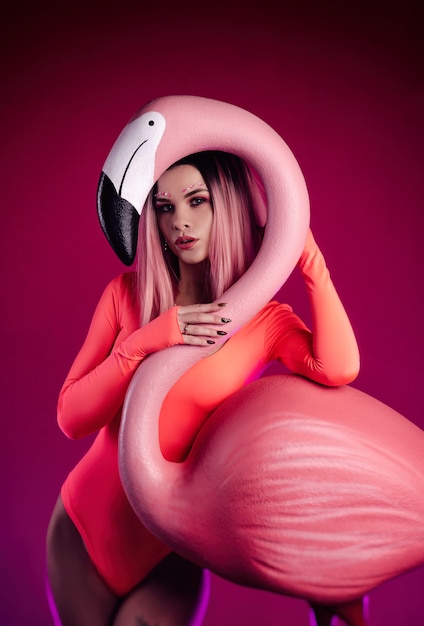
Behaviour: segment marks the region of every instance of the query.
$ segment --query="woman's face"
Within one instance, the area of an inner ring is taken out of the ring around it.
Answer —
[[[170,249],[181,263],[192,265],[203,262],[209,255],[209,244],[213,218],[213,212],[210,195],[203,178],[198,169],[190,165],[179,165],[165,172],[158,180],[154,202],[159,228]]]

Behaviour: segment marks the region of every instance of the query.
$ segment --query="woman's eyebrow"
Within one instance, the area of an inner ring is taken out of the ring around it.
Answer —
[[[192,185],[181,190],[185,198],[192,196],[200,191],[204,191],[208,192],[208,189],[205,183],[197,183],[196,185]],[[172,194],[168,192],[158,192],[153,195],[155,201],[166,201],[172,198]],[[183,192],[187,191],[187,193]]]
[[[185,199],[186,198],[191,196],[199,192],[200,191],[204,191],[209,192],[206,186],[206,184],[204,188],[200,188],[194,189],[184,194]]]
[[[188,186],[182,189],[181,192],[187,196],[187,195],[191,195],[194,193],[196,193],[197,189],[192,189],[195,188],[202,188],[207,190],[207,187],[205,183],[203,182],[199,182]],[[184,193],[189,190],[194,190],[189,192],[191,193],[186,194]]]
[[[167,192],[159,192],[154,194],[154,198],[159,200],[162,199],[166,199],[171,197],[171,194]]]

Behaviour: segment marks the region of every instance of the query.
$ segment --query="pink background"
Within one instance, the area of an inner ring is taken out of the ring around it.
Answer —
[[[223,99],[250,110],[270,123],[287,141],[303,169],[311,197],[313,229],[356,330],[362,354],[362,372],[353,385],[385,402],[424,428],[422,401],[423,191],[423,60],[418,1],[355,3],[355,10],[342,8],[343,2],[278,2],[262,0],[252,7],[243,1],[179,2],[165,9],[160,1],[145,7],[143,2],[27,3],[12,7],[2,21],[2,217],[1,238],[3,359],[2,363],[3,413],[1,457],[2,473],[0,623],[5,626],[50,625],[44,590],[44,539],[49,517],[63,479],[90,442],[69,442],[56,426],[55,405],[59,388],[83,339],[96,301],[107,281],[123,269],[109,247],[96,219],[95,200],[97,181],[104,160],[119,131],[139,106],[158,95],[191,94]],[[308,625],[306,602],[241,588],[213,577],[211,602],[205,626]],[[371,626],[423,625],[422,593],[424,572],[422,568],[387,583],[371,593]],[[290,278],[281,295],[309,322],[302,284],[297,275]]]

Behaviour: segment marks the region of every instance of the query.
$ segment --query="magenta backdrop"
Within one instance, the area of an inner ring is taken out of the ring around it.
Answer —
[[[44,538],[49,516],[64,477],[90,442],[69,442],[56,426],[55,407],[58,390],[83,339],[94,306],[106,282],[123,269],[108,246],[96,219],[95,198],[98,175],[111,144],[135,110],[154,96],[172,94],[193,94],[225,100],[248,109],[268,121],[285,139],[299,160],[310,190],[313,229],[356,330],[362,353],[362,371],[354,386],[375,396],[423,427],[422,384],[423,208],[422,204],[423,100],[421,29],[417,2],[368,2],[345,10],[343,2],[286,3],[262,0],[252,7],[243,1],[215,0],[206,8],[202,2],[150,3],[137,2],[33,3],[17,3],[2,20],[2,148],[3,198],[1,239],[2,261],[3,394],[1,559],[2,563],[0,622],[3,626],[46,625],[51,624],[44,592]],[[306,602],[241,588],[213,576],[211,600],[205,626],[260,626],[308,625]],[[388,583],[371,593],[371,626],[423,625],[423,568]],[[280,295],[308,320],[303,287],[294,275]]]

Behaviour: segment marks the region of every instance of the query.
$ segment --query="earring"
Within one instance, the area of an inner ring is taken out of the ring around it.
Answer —
[[[168,243],[165,239],[163,245],[163,250],[165,253],[168,249]]]

